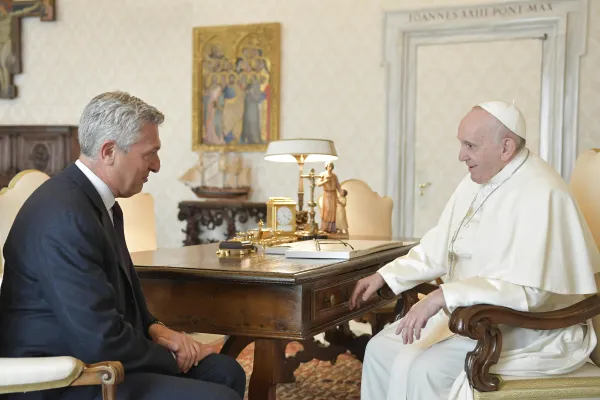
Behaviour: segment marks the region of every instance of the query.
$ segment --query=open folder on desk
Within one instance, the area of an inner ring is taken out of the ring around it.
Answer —
[[[350,259],[375,253],[382,251],[406,246],[416,242],[398,241],[362,240],[315,239],[290,243],[266,248],[266,254],[275,254],[284,255],[288,258],[340,259]]]

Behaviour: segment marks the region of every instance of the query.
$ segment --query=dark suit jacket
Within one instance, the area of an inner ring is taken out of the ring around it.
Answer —
[[[5,262],[3,283],[0,292],[0,357],[59,356],[73,356],[87,363],[112,360],[123,362],[126,372],[143,371],[173,375],[179,372],[176,362],[168,350],[152,342],[147,333],[148,324],[153,318],[149,312],[136,274],[129,256],[118,251],[116,233],[109,215],[97,191],[75,164],[43,184],[29,197],[20,210],[9,233],[4,249]]]

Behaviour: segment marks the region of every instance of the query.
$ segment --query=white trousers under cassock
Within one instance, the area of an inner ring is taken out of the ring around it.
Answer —
[[[395,333],[399,321],[388,326],[371,339],[368,343],[363,364],[361,400],[392,400],[449,399],[473,399],[464,372],[465,355],[476,347],[476,341],[460,336],[452,334],[448,327],[448,317],[441,311],[430,319],[421,333],[421,339],[406,345],[402,343],[402,336]],[[561,329],[546,331],[501,327],[503,338],[503,351],[497,364],[492,367],[492,372],[505,375],[526,376],[536,376],[559,375],[574,371],[586,362],[597,341],[590,320],[589,325],[583,324]]]
[[[477,342],[451,333],[448,328],[448,317],[442,311],[431,318],[421,333],[421,339],[407,345],[403,344],[402,336],[395,333],[399,321],[389,325],[369,341],[363,363],[361,394],[361,400],[447,399],[454,382],[464,368],[466,354],[475,348]]]

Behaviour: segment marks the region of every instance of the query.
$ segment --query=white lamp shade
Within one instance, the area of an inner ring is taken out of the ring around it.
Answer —
[[[289,139],[270,142],[266,151],[264,159],[269,161],[280,162],[297,162],[297,156],[302,156],[305,162],[321,162],[337,160],[338,158],[334,143],[330,140],[318,139]]]

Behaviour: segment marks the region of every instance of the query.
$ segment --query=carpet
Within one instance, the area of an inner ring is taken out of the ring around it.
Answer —
[[[360,385],[362,365],[356,358],[349,353],[339,355],[335,366],[327,361],[312,360],[306,363],[301,364],[295,372],[296,382],[277,385],[277,400],[360,400]],[[254,344],[250,344],[240,354],[237,359],[246,372],[248,384],[251,375],[253,363]],[[293,355],[303,347],[298,343],[292,342],[286,347],[286,355]],[[246,400],[248,395],[246,389]]]

